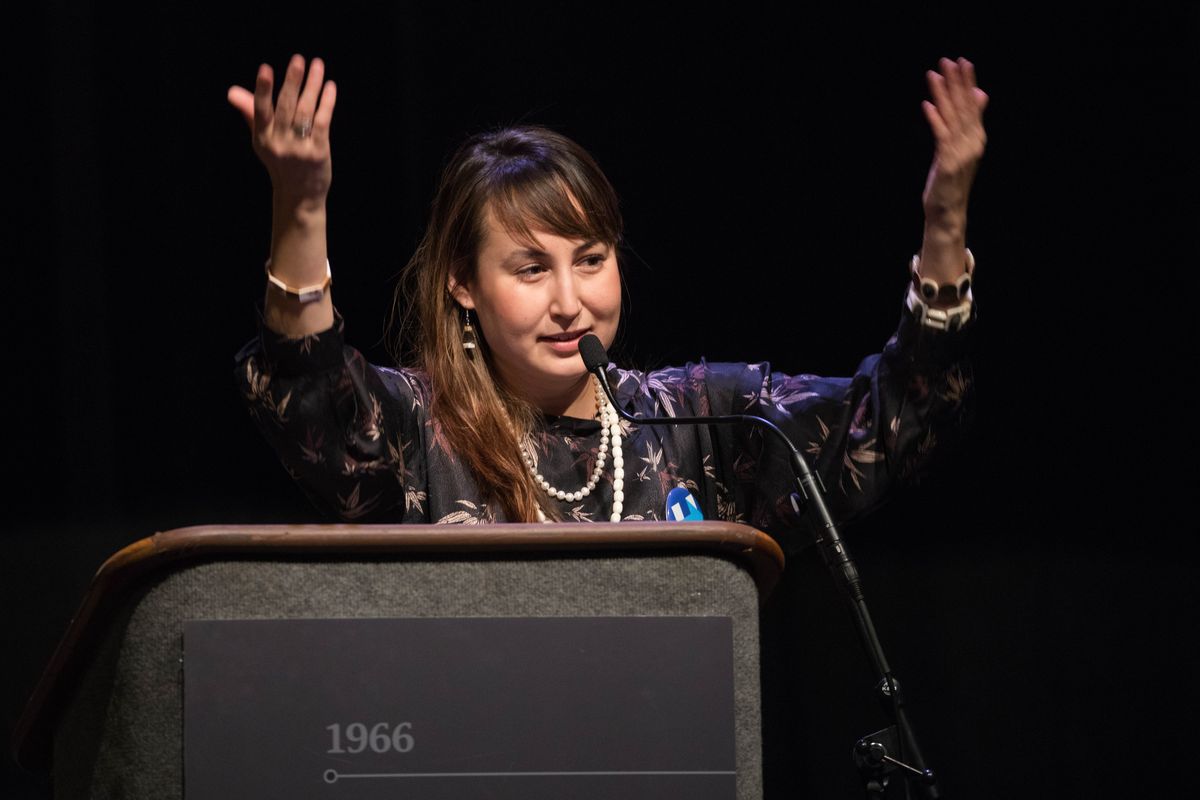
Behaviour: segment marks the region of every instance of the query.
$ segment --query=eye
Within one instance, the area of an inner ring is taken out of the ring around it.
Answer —
[[[603,265],[607,259],[607,254],[603,253],[594,253],[586,256],[582,259],[582,264],[592,268],[597,268]]]
[[[545,266],[540,264],[531,264],[517,270],[516,274],[518,278],[525,281],[534,280],[547,270]]]

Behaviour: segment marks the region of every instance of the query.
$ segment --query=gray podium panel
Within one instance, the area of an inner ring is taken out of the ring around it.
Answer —
[[[358,561],[238,560],[195,564],[173,572],[140,594],[126,607],[95,654],[63,716],[54,741],[55,793],[58,798],[181,798],[183,783],[183,629],[186,620],[454,617],[729,617],[732,631],[736,796],[740,800],[762,797],[757,593],[752,577],[736,564],[715,555],[624,556],[550,559]]]
[[[514,800],[546,800],[620,797],[629,800],[682,796],[698,800],[734,800],[735,780],[732,625],[728,617],[529,617],[521,618],[471,618],[194,621],[184,626],[184,775],[187,800],[255,800],[266,797],[388,799],[401,797]]]

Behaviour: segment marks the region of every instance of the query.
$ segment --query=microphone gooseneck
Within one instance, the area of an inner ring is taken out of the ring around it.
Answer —
[[[892,728],[864,738],[859,744],[869,750],[883,748],[886,758],[858,765],[864,777],[880,775],[900,765],[921,778],[920,790],[930,800],[941,797],[934,774],[926,768],[907,716],[899,685],[884,654],[865,601],[860,578],[823,499],[825,489],[818,475],[813,473],[800,452],[777,425],[763,417],[741,414],[700,417],[636,417],[623,409],[616,399],[609,384],[607,370],[609,361],[603,344],[595,334],[586,334],[579,341],[579,351],[586,369],[595,376],[619,416],[639,425],[675,425],[752,424],[770,431],[788,448],[797,490],[791,497],[793,508],[798,514],[807,509],[817,549],[839,588],[845,593],[853,611],[861,640],[880,678],[875,692],[885,707],[891,710],[895,729],[898,735],[897,758],[887,755],[887,748],[879,742]],[[911,759],[916,766],[910,766],[899,759]]]
[[[654,425],[699,424],[751,424],[767,429],[785,445],[792,465],[799,497],[793,497],[793,506],[797,513],[801,513],[801,504],[811,509],[814,515],[815,539],[823,560],[833,572],[839,585],[855,601],[862,599],[861,583],[855,566],[842,542],[822,497],[824,487],[819,476],[811,471],[801,453],[777,425],[769,420],[755,415],[740,414],[697,417],[676,416],[670,417],[636,417],[623,409],[614,396],[608,381],[607,366],[609,362],[605,348],[597,336],[587,333],[579,341],[579,351],[586,369],[598,378],[600,384],[619,416],[634,423]]]

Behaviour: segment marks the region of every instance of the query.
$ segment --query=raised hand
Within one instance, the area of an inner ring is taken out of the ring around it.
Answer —
[[[927,75],[932,101],[924,101],[922,107],[935,139],[935,152],[922,197],[925,214],[925,223],[919,270],[922,276],[941,285],[955,280],[966,268],[965,243],[968,200],[972,183],[986,144],[982,115],[988,101],[987,95],[975,85],[974,66],[963,57],[955,61],[943,57],[939,63],[940,72],[930,70]],[[953,302],[935,302],[934,306],[949,307]]]
[[[305,79],[305,59],[295,54],[289,62],[277,100],[272,102],[274,80],[273,69],[265,63],[259,67],[254,92],[238,86],[229,87],[227,99],[244,116],[250,128],[254,150],[269,172],[276,195],[276,204],[299,206],[323,206],[331,181],[330,125],[336,100],[336,84],[324,80],[324,62],[317,57],[312,60]]]
[[[922,108],[935,138],[935,154],[923,196],[927,219],[949,215],[949,222],[964,224],[969,191],[986,144],[986,134],[981,121],[989,96],[976,86],[974,65],[963,57],[954,61],[943,57],[939,63],[940,72],[931,70],[926,73],[932,100],[923,101]]]
[[[324,63],[315,57],[309,65],[305,80],[305,59],[297,54],[290,61],[277,99],[272,103],[274,76],[270,65],[260,65],[253,94],[238,85],[228,88],[227,100],[244,116],[251,130],[253,148],[270,175],[274,191],[270,273],[289,287],[307,287],[321,284],[327,276],[326,201],[332,174],[329,130],[336,100],[336,84],[324,80]],[[264,318],[269,329],[294,339],[331,328],[333,321],[331,292],[326,290],[317,302],[303,302],[267,283]]]

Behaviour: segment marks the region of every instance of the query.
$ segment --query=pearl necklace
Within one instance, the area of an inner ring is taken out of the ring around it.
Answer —
[[[601,424],[601,438],[595,467],[588,482],[579,490],[568,492],[555,488],[536,469],[533,458],[525,444],[521,444],[521,454],[536,483],[552,497],[562,501],[578,501],[590,495],[599,481],[606,463],[611,444],[613,467],[613,501],[610,522],[620,522],[623,506],[623,480],[624,474],[621,441],[620,420],[614,408],[601,387],[597,378],[593,375],[597,407]],[[539,507],[537,513],[540,522],[549,522],[544,513]]]

